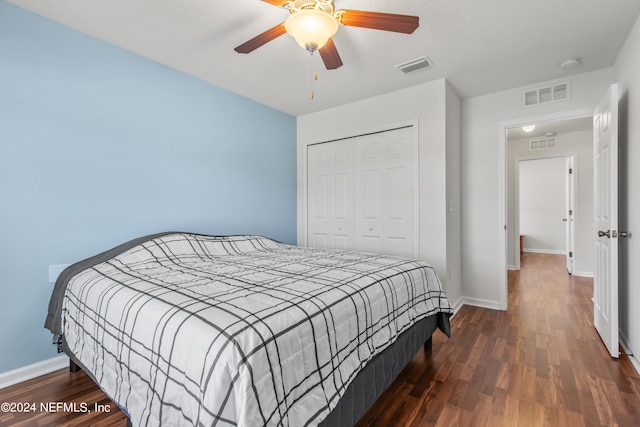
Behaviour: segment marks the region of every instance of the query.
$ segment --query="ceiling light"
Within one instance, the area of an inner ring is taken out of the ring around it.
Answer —
[[[312,53],[324,46],[328,40],[337,32],[339,24],[333,13],[333,6],[332,2],[318,1],[310,3],[302,1],[291,2],[289,6],[291,14],[284,24],[287,33],[294,38],[299,45]]]
[[[528,133],[532,132],[535,128],[535,125],[528,125],[526,126],[522,126],[522,130],[527,133]]]
[[[575,68],[579,66],[580,64],[580,58],[575,57],[573,58],[568,58],[561,61],[559,65],[561,69],[566,70],[570,70]]]

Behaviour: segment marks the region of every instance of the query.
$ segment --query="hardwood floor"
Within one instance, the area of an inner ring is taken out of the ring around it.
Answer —
[[[563,426],[640,426],[640,378],[626,355],[617,360],[611,359],[593,327],[592,279],[569,276],[566,272],[564,256],[526,253],[522,257],[521,271],[509,271],[509,308],[506,313],[464,305],[452,319],[452,338],[448,339],[441,333],[434,334],[432,353],[419,352],[391,387],[359,422],[357,427],[374,426]]]
[[[360,421],[357,427],[374,426],[510,426],[640,426],[640,378],[625,355],[616,361],[609,358],[592,325],[592,279],[567,276],[562,256],[524,253],[521,271],[509,271],[509,311],[505,312],[463,306],[452,320],[452,338],[448,339],[439,332],[435,333],[432,352],[420,351],[389,389]],[[0,390],[0,403],[36,403],[36,410],[29,413],[0,413],[0,426],[126,426],[124,415],[83,372],[71,374],[65,369]],[[56,402],[75,404],[78,412],[56,407]],[[91,412],[82,412],[84,403]],[[101,405],[102,411],[94,410],[96,404]]]

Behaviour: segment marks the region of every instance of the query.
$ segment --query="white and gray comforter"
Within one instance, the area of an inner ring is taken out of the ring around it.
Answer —
[[[373,254],[305,248],[282,244],[264,237],[250,236],[219,237],[182,233],[151,236],[93,261],[79,272],[70,268],[56,285],[46,326],[55,333],[63,335],[65,348],[116,403],[127,411],[133,426],[301,426],[318,424],[331,411],[350,382],[369,360],[392,343],[398,335],[422,318],[439,313],[446,317],[452,310],[433,269],[423,262]]]

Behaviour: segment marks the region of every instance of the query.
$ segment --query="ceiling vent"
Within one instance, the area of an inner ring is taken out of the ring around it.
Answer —
[[[530,151],[534,151],[552,148],[556,148],[556,138],[552,137],[553,138],[535,139],[529,141],[529,147]]]
[[[427,57],[425,56],[397,65],[396,64],[396,68],[400,69],[402,72],[406,74],[417,70],[431,67],[433,65]]]
[[[570,82],[564,82],[554,85],[536,88],[527,90],[523,92],[523,105],[526,107],[542,104],[567,100],[570,98]]]

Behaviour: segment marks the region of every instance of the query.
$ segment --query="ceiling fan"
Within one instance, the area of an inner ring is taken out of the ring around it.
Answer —
[[[287,20],[269,29],[235,48],[238,53],[249,53],[269,42],[286,33],[292,36],[298,44],[307,50],[312,54],[318,50],[327,70],[336,69],[343,65],[341,58],[331,37],[337,32],[339,25],[359,27],[409,34],[413,33],[419,26],[419,17],[415,16],[355,10],[334,10],[333,0],[261,0],[273,5],[289,9],[290,14]]]

